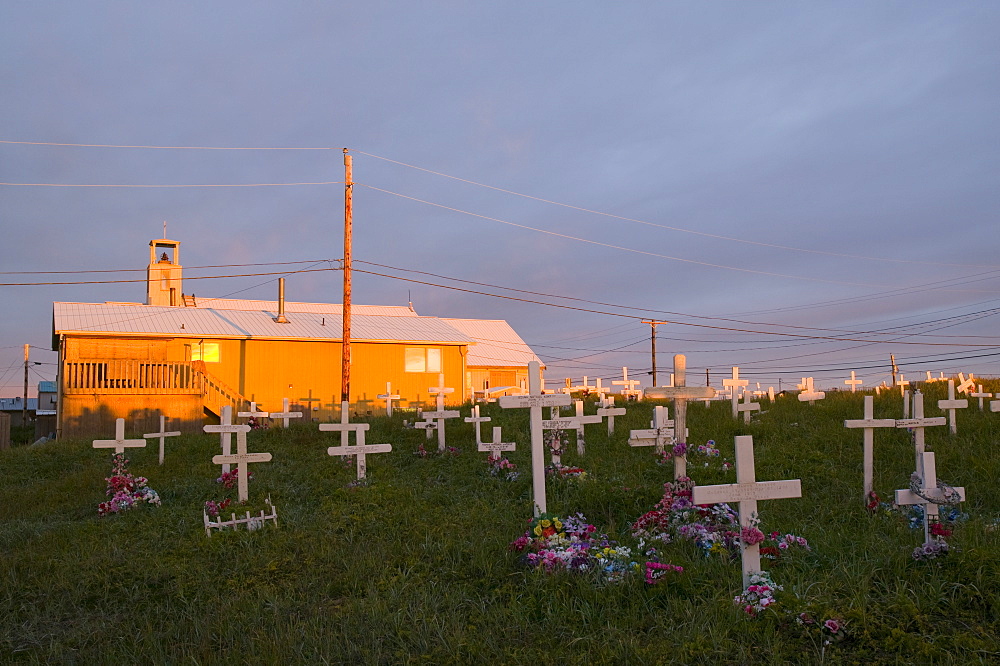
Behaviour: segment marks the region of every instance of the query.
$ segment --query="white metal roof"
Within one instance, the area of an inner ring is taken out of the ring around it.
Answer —
[[[277,301],[266,300],[209,298],[196,297],[196,308],[235,310],[255,310],[272,312],[276,311],[278,306]],[[416,312],[405,306],[367,305],[352,304],[352,322],[355,315],[409,316],[413,317],[417,316]],[[342,314],[342,303],[310,303],[286,301],[285,306],[285,312],[307,312],[325,314]]]
[[[487,320],[442,318],[447,323],[474,340],[475,344],[470,346],[467,358],[467,366],[472,367],[494,366],[509,367],[524,367],[531,361],[536,361],[545,366],[532,350],[504,320]]]
[[[53,333],[143,335],[186,337],[340,340],[342,336],[342,321],[339,313],[286,312],[288,323],[280,324],[274,321],[276,310],[243,310],[203,307],[169,307],[114,303],[69,303],[55,302],[53,306]],[[356,314],[352,313],[352,340],[432,343],[437,344],[469,344],[474,340],[441,319],[433,317]]]

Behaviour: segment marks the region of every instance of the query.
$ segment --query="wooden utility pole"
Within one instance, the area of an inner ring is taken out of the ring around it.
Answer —
[[[898,368],[895,361],[894,355],[890,354],[891,369],[892,379],[892,386],[895,386],[897,382],[897,378]]]
[[[24,344],[24,378],[23,393],[22,416],[22,426],[27,426],[27,411],[28,389],[29,354],[29,344]]]
[[[657,387],[657,376],[656,353],[656,325],[670,323],[653,320],[645,320],[641,323],[649,324],[651,327],[651,345],[652,367],[652,386]]]
[[[352,156],[348,154],[348,149],[344,147],[345,183],[344,250],[343,263],[343,290],[342,313],[343,328],[342,343],[342,373],[341,402],[350,402],[351,338],[351,259],[352,237],[352,198],[353,192],[352,169]]]

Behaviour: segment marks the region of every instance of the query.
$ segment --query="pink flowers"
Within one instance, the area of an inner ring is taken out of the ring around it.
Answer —
[[[831,633],[835,634],[840,633],[841,627],[838,621],[833,619],[827,619],[823,624],[824,628]]]
[[[740,533],[740,537],[743,544],[749,546],[757,544],[763,541],[765,537],[762,531],[755,527],[743,527]]]
[[[160,499],[156,491],[148,487],[148,480],[144,477],[134,477],[128,472],[127,467],[128,462],[123,453],[115,453],[112,458],[113,464],[112,476],[106,478],[107,485],[106,495],[112,496],[110,500],[100,503],[98,507],[98,516],[106,516],[110,514],[123,512],[138,504],[145,502],[150,504],[159,505]]]
[[[680,573],[684,570],[682,566],[659,562],[647,561],[645,564],[645,582],[649,585],[655,585],[662,581],[665,576],[670,573]]]

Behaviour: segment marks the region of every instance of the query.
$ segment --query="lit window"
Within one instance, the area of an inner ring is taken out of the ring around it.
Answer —
[[[422,348],[408,347],[404,349],[404,356],[405,372],[429,372],[438,373],[442,372],[442,361],[441,350],[437,348]]]
[[[427,364],[426,371],[431,372],[438,373],[442,372],[441,354],[441,350],[436,348],[430,348],[426,350],[427,354]]]
[[[217,363],[220,362],[220,347],[219,343],[199,343],[191,346],[191,360]]]

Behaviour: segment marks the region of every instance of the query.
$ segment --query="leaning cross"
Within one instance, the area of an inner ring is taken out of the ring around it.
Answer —
[[[349,413],[349,402],[343,401],[341,405],[341,413],[342,417],[340,423],[323,423],[319,425],[319,430],[324,432],[331,431],[339,431],[341,435],[341,445],[328,447],[327,452],[329,456],[355,456],[356,460],[357,480],[366,479],[366,455],[370,454],[391,452],[392,448],[391,444],[365,444],[365,433],[371,426],[367,423],[350,423],[348,419]],[[349,435],[351,431],[355,432],[355,438],[356,442],[354,446],[349,446]]]
[[[931,541],[930,526],[938,517],[939,513],[938,507],[939,503],[955,503],[966,500],[964,487],[951,488],[944,490],[937,486],[935,454],[931,452],[924,452],[921,457],[921,461],[917,474],[920,475],[921,487],[919,493],[909,489],[895,491],[895,504],[900,505],[922,505],[924,509],[924,532],[925,542]]]
[[[475,440],[478,448],[482,444],[481,431],[481,424],[492,421],[491,417],[485,417],[480,415],[480,409],[479,405],[472,406],[472,416],[463,418],[465,423],[473,423],[475,434]]]
[[[737,483],[711,486],[695,486],[692,492],[692,502],[697,505],[738,502],[741,528],[755,527],[757,520],[757,501],[764,500],[801,497],[801,485],[799,479],[763,482],[757,482],[755,478],[755,467],[752,436],[735,436]],[[744,538],[740,540],[744,587],[750,586],[750,574],[761,572],[761,565],[759,543],[747,545]]]
[[[857,387],[863,384],[863,380],[857,379],[856,376],[855,371],[852,370],[850,380],[844,380],[844,384],[850,385],[852,393],[856,393]]]
[[[913,418],[897,419],[894,427],[911,429],[913,433],[913,439],[916,457],[916,465],[919,473],[922,460],[922,455],[925,451],[925,438],[924,427],[946,425],[946,417],[924,417],[923,393],[916,391],[913,396]]]
[[[125,422],[124,418],[117,418],[115,424],[115,439],[111,440],[93,440],[93,448],[114,448],[115,454],[120,454],[124,453],[125,448],[131,448],[146,447],[146,439],[126,439],[124,434]]]
[[[282,412],[273,413],[269,414],[272,419],[282,419],[284,428],[289,428],[289,418],[302,418],[302,413],[297,411],[295,412],[290,411],[289,406],[289,398],[283,398],[282,403]]]
[[[454,388],[448,388],[444,387],[444,373],[439,373],[438,380],[440,386],[436,387],[429,387],[428,392],[436,397],[436,411],[430,412],[423,412],[423,418],[436,420],[436,426],[438,437],[439,452],[443,452],[446,448],[445,439],[445,419],[459,418],[461,416],[459,411],[455,410],[444,410],[444,396],[454,392]]]
[[[687,444],[687,431],[686,422],[687,402],[691,399],[710,399],[716,396],[716,390],[709,386],[701,387],[697,386],[687,387],[686,382],[686,356],[682,354],[676,354],[673,359],[674,369],[671,387],[654,387],[645,391],[644,396],[648,399],[672,399],[674,403],[675,419],[674,417],[675,431]],[[686,476],[686,458],[675,458],[675,477]],[[734,368],[734,372],[738,377],[738,368]]]
[[[159,464],[162,465],[164,460],[164,443],[166,437],[173,437],[182,435],[180,431],[165,432],[166,417],[161,414],[160,417],[160,431],[157,433],[144,434],[143,437],[147,439],[150,438],[159,438]]]
[[[400,400],[401,396],[398,394],[393,394],[391,388],[391,382],[386,382],[386,390],[385,394],[377,394],[377,399],[386,401],[386,415],[390,418],[392,415],[393,408],[392,404],[394,400]]]
[[[816,400],[821,400],[825,398],[825,392],[815,390],[813,377],[808,377],[803,379],[804,388],[798,395],[798,400],[804,402],[808,401],[810,405],[814,405]]]
[[[489,452],[489,459],[494,460],[501,458],[501,452],[511,451],[515,450],[515,442],[502,442],[501,432],[503,427],[497,426],[492,427],[493,442],[479,442],[476,449],[481,452]]]
[[[234,454],[214,456],[212,460],[214,464],[222,465],[224,473],[231,463],[236,463],[237,467],[238,491],[238,502],[245,502],[248,498],[248,473],[247,464],[257,462],[269,462],[272,457],[270,453],[247,453],[247,439],[246,434],[251,429],[249,425],[230,426],[236,429],[237,452]],[[213,426],[205,426],[206,430]]]
[[[959,378],[959,383],[955,389],[960,393],[967,393],[975,388],[974,376],[972,372],[967,379],[964,374],[960,372],[958,376]]]
[[[864,396],[864,410],[863,419],[857,420],[845,420],[843,425],[847,428],[864,428],[863,443],[863,496],[865,505],[869,502],[873,488],[873,438],[874,428],[887,427],[894,428],[896,423],[895,419],[874,419],[873,396]]]
[[[232,408],[229,404],[221,407],[220,425],[209,425],[203,427],[204,432],[211,433],[220,433],[220,441],[222,454],[227,456],[231,454],[232,433],[238,433],[243,426],[232,423]],[[230,467],[228,464],[224,464],[222,469],[223,473],[230,473]]]
[[[731,393],[731,402],[732,416],[735,420],[738,414],[739,388],[745,387],[749,384],[748,380],[739,378],[739,366],[732,366],[732,378],[723,378],[723,386],[729,388]]]
[[[543,444],[542,407],[568,405],[572,402],[570,396],[563,394],[555,394],[543,395],[540,373],[540,365],[536,360],[528,363],[529,392],[527,395],[503,396],[498,399],[501,408],[530,408],[530,422],[532,465],[532,478],[534,513],[535,517],[547,511],[545,491],[545,466]]]
[[[957,432],[956,409],[968,408],[968,399],[955,399],[955,392],[956,389],[954,380],[948,380],[948,400],[939,400],[937,404],[939,409],[948,410],[948,421],[950,433],[955,436]]]

